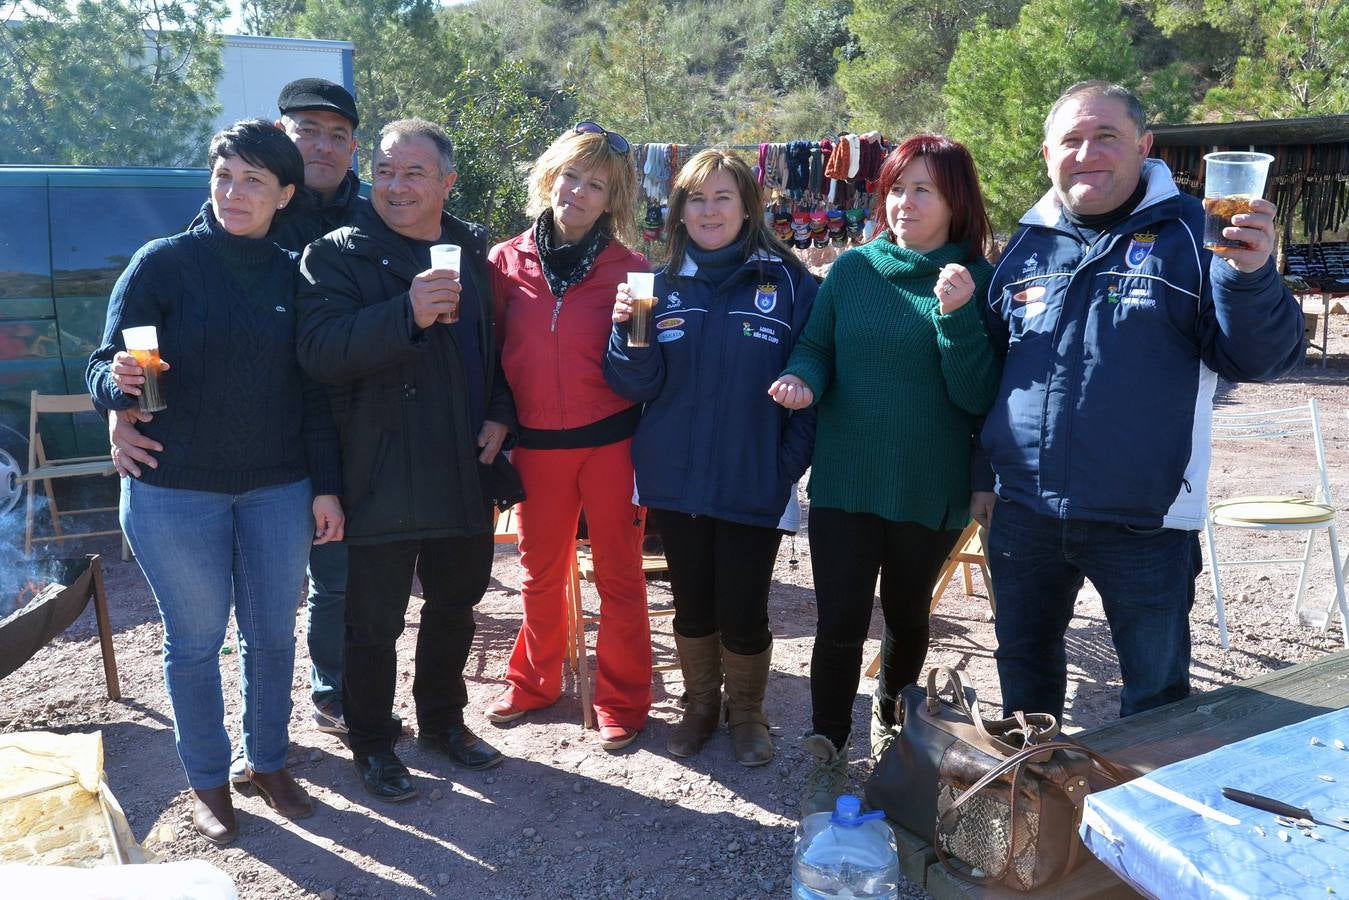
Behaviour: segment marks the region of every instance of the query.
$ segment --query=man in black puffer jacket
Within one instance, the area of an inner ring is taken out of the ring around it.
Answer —
[[[424,588],[414,685],[420,741],[464,768],[486,768],[501,761],[501,754],[473,734],[462,721],[467,695],[462,673],[474,634],[473,608],[488,586],[493,554],[491,504],[511,499],[489,486],[500,447],[514,418],[509,391],[497,372],[484,230],[441,211],[456,177],[451,141],[437,125],[410,118],[384,127],[375,157],[371,208],[307,248],[300,267],[308,286],[300,291],[300,364],[316,379],[327,384],[342,447],[349,562],[343,702],[355,762],[366,790],[378,799],[397,801],[415,797],[416,789],[393,749],[399,731],[391,717],[396,671],[396,641],[402,631],[414,570]],[[462,247],[461,272],[430,268],[430,246],[449,242]]]

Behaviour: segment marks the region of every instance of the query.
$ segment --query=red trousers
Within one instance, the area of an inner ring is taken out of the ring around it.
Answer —
[[[575,551],[579,513],[584,507],[595,568],[596,586],[601,599],[593,702],[598,726],[644,727],[651,702],[652,656],[645,579],[642,569],[643,510],[633,505],[633,472],[629,439],[602,447],[567,450],[514,449],[511,459],[522,479],[528,499],[518,507],[517,522],[520,554],[526,574],[523,585],[523,622],[507,666],[507,700],[519,710],[550,706],[560,695],[567,634],[565,586]]]

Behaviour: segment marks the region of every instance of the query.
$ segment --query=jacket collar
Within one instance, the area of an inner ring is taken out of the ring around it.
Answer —
[[[782,263],[781,257],[766,251],[759,250],[752,254],[740,267],[737,271],[741,271],[753,265],[760,263]],[[699,268],[689,254],[685,252],[684,257],[678,276],[690,278],[695,276]]]
[[[349,169],[346,173],[331,202],[326,204],[322,204],[323,212],[328,213],[342,214],[352,204],[356,202],[359,197],[360,180],[355,172]]]
[[[387,264],[392,271],[410,280],[422,270],[413,256],[406,239],[390,228],[376,213],[372,204],[360,204],[353,218],[352,225],[340,231],[338,244],[342,252],[388,260]],[[464,265],[472,265],[473,249],[479,245],[471,230],[465,223],[442,211],[441,216],[442,233],[464,248]]]
[[[1125,221],[1129,222],[1140,216],[1151,218],[1155,207],[1179,198],[1180,194],[1168,166],[1161,159],[1149,158],[1144,161],[1141,177],[1146,186],[1144,197],[1134,211]],[[1055,190],[1051,188],[1020,220],[1020,225],[1045,227],[1060,230],[1067,230],[1066,220],[1063,214],[1062,205]]]

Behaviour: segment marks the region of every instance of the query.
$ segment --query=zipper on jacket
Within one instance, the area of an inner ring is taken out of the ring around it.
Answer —
[[[703,342],[707,333],[708,320],[710,319],[712,302],[707,302],[708,312],[704,314],[699,340],[694,342],[690,336],[688,345],[693,364],[691,368],[692,376],[692,395],[696,405],[700,403],[700,375],[702,370]],[[690,422],[690,427],[686,429],[686,444],[685,459],[690,460],[690,469],[694,458],[694,443],[695,429]],[[698,479],[691,477],[685,479],[681,492],[681,497],[686,509],[689,505],[689,497],[693,486]],[[652,326],[657,319],[654,308],[652,314]]]
[[[562,348],[561,336],[558,330],[558,323],[563,301],[559,296],[555,300],[550,327],[550,332],[553,336],[554,385],[556,386],[556,407],[559,418],[559,427],[566,429],[567,416],[566,391],[564,386],[561,362]]]
[[[725,281],[721,287],[710,292],[707,319],[711,319],[715,305],[718,321],[714,331],[719,337],[716,349],[717,354],[715,367],[711,370],[717,374],[715,384],[720,384],[728,375],[725,368],[728,344],[734,339],[735,332],[726,326],[732,299],[741,277],[742,268]],[[716,477],[720,468],[714,463],[718,458],[722,430],[719,426],[722,421],[721,410],[726,391],[714,389],[710,424],[711,437],[705,462],[705,484],[714,488],[709,500],[718,495],[719,482]]]
[[[1061,511],[1062,517],[1067,518],[1067,501],[1071,468],[1072,413],[1082,378],[1082,358],[1091,311],[1092,289],[1090,279],[1086,286],[1084,313],[1080,321],[1082,332],[1080,339],[1074,342],[1072,363],[1069,368],[1070,376],[1065,406],[1062,477],[1060,495],[1065,498]],[[1083,258],[1075,268],[1069,283],[1070,288],[1086,268],[1107,255],[1121,236],[1121,233],[1109,232],[1098,237],[1097,241],[1087,245]],[[1061,309],[1058,334],[1055,346],[1062,340],[1066,309]],[[1047,406],[1049,393],[1047,384],[1046,401]]]

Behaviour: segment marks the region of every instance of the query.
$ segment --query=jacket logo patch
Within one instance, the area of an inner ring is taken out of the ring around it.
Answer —
[[[678,340],[684,336],[685,332],[681,330],[668,330],[660,332],[657,336],[657,342],[666,343]]]
[[[1026,320],[1036,317],[1045,310],[1046,305],[1043,299],[1047,292],[1047,288],[1043,284],[1031,285],[1012,295],[1013,305],[1011,309],[1011,315],[1015,318]]]
[[[756,326],[755,324],[747,321],[742,321],[742,334],[746,337],[764,341],[776,345],[781,343],[780,339],[772,326],[765,324]]]
[[[1129,268],[1136,268],[1144,262],[1152,252],[1156,239],[1156,235],[1148,233],[1135,233],[1126,250],[1125,259]]]
[[[657,330],[663,330],[672,328],[676,328],[684,324],[684,318],[672,317],[660,320],[656,324]]]
[[[770,284],[759,286],[756,292],[755,299],[755,306],[762,313],[768,313],[773,311],[776,305],[777,295],[777,290],[776,285]]]
[[[1033,270],[1039,267],[1038,257],[1036,253],[1031,253],[1033,254],[1024,261],[1022,267],[1023,273]]]
[[[671,309],[680,307],[682,305],[682,301],[677,291],[672,291],[667,295],[666,304]]]
[[[1146,287],[1135,287],[1123,292],[1118,283],[1110,283],[1107,288],[1107,302],[1113,305],[1123,305],[1127,307],[1156,308],[1156,301]]]

